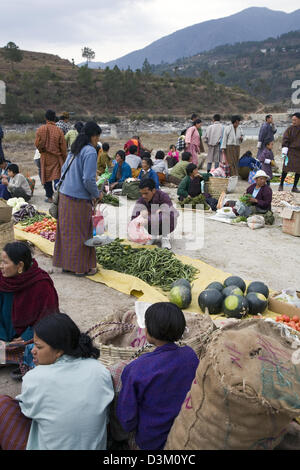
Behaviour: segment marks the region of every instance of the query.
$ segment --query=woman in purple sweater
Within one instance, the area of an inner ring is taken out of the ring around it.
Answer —
[[[193,349],[188,346],[181,347],[175,344],[182,336],[185,330],[186,324],[185,318],[181,310],[175,304],[165,303],[154,304],[148,308],[145,314],[146,334],[148,342],[155,345],[156,349],[152,352],[144,354],[126,366],[121,377],[122,385],[117,404],[117,416],[125,432],[135,432],[135,441],[140,450],[158,450],[163,449],[173,423],[179,412],[194,379],[199,360]]]
[[[247,194],[251,195],[250,203],[256,208],[258,213],[263,213],[271,210],[272,196],[272,190],[267,184],[268,176],[263,170],[259,170],[256,174],[254,178],[256,182],[252,185],[247,188]]]

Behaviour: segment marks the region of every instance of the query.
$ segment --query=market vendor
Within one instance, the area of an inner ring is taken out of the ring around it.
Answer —
[[[171,249],[170,234],[175,230],[178,216],[179,216],[178,212],[174,207],[170,198],[167,193],[164,192],[155,188],[155,184],[153,180],[144,178],[140,184],[140,192],[142,197],[137,201],[134,207],[131,219],[132,220],[136,218],[141,214],[145,217],[145,224],[147,227],[148,233],[152,235],[152,242],[156,240],[161,241],[162,248]]]
[[[212,210],[216,211],[218,202],[217,199],[213,198],[209,193],[205,193],[204,184],[209,178],[207,174],[199,174],[199,171],[196,165],[190,162],[186,169],[187,176],[183,179],[178,188],[177,194],[180,201],[182,201],[188,197],[195,198],[201,194],[205,197],[206,203],[210,206]]]
[[[109,371],[97,360],[100,354],[98,349],[94,346],[91,339],[87,334],[81,333],[78,327],[68,315],[61,313],[56,313],[42,319],[34,328],[34,347],[32,351],[36,367],[24,376],[21,393],[14,399],[6,395],[0,395],[0,448],[10,450],[107,450],[107,427],[109,406],[113,399],[114,393],[112,381]]]
[[[179,185],[181,181],[185,178],[186,174],[186,169],[189,164],[192,163],[192,154],[189,152],[183,152],[181,157],[181,161],[178,163],[171,169],[170,174],[168,180],[169,182],[174,184]]]
[[[124,151],[123,150],[119,150],[116,154],[115,158],[116,162],[114,166],[112,174],[109,180],[110,188],[110,190],[117,189],[121,189],[125,180],[132,177],[132,172],[131,168],[128,163],[125,162],[126,156]]]
[[[14,164],[8,164],[7,171],[8,177],[2,176],[2,184],[0,184],[0,196],[3,192],[3,198],[7,200],[8,199],[13,197],[22,198],[27,202],[31,199],[32,193],[31,189],[27,180],[19,171],[18,165]],[[8,194],[8,198],[6,192],[1,190],[3,186],[7,186],[6,187]]]
[[[54,312],[58,311],[58,296],[52,280],[46,272],[39,268],[35,259],[33,259],[31,251],[28,245],[24,242],[15,242],[6,244],[1,254],[0,273],[0,340],[7,342],[17,342],[20,346],[17,356],[12,349],[7,349],[6,354],[6,362],[19,364],[19,360],[23,354],[25,347],[25,343],[33,339],[33,327],[41,318]]]
[[[157,347],[153,352],[144,354],[126,366],[121,377],[122,385],[117,404],[117,415],[124,432],[135,432],[135,444],[142,450],[158,450],[163,449],[173,423],[179,412],[194,379],[199,360],[193,349],[188,346],[181,347],[175,344],[183,335],[186,325],[186,320],[181,310],[174,304],[166,302],[154,304],[148,308],[145,314],[146,336],[149,343]]]
[[[244,180],[248,180],[249,175],[251,170],[252,171],[256,168],[260,168],[260,162],[254,158],[253,157],[252,153],[249,149],[247,152],[245,152],[239,160],[238,167],[238,173],[240,177]]]
[[[269,178],[267,174],[263,170],[259,170],[254,177],[255,183],[248,187],[246,193],[252,196],[249,200],[252,206],[252,213],[256,212],[259,213],[265,213],[271,211],[272,195],[272,189],[267,185],[267,181]]]
[[[149,179],[149,178],[153,180],[155,184],[155,188],[159,190],[159,178],[157,173],[152,169],[153,163],[150,157],[144,156],[142,159],[142,169],[139,174],[138,177],[139,180],[145,179]]]

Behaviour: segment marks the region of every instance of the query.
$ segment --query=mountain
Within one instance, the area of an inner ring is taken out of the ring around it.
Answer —
[[[152,67],[153,72],[159,74],[168,73],[172,76],[183,77],[195,77],[210,78],[218,83],[231,87],[238,86],[253,96],[259,97],[262,101],[271,103],[290,100],[292,93],[291,84],[300,78],[300,30],[281,35],[277,38],[269,38],[263,41],[249,42],[240,42],[233,45],[220,46],[210,51],[187,58],[180,59],[172,64],[163,64]]]
[[[79,67],[54,55],[27,51],[22,51],[23,61],[16,63],[9,63],[4,57],[0,48],[0,79],[7,84],[6,105],[0,106],[0,123],[39,123],[43,121],[46,109],[55,109],[59,115],[64,111],[70,111],[73,120],[87,121],[94,118],[99,122],[118,122],[118,116],[125,116],[134,120],[143,118],[148,119],[157,117],[161,120],[172,119],[173,116],[190,116],[192,112],[200,113],[204,117],[219,112],[225,115],[240,113],[246,114],[261,108],[262,103],[256,98],[239,89],[233,89],[217,84],[212,80],[199,78],[157,76],[147,72],[117,69],[93,70],[86,67]]]
[[[214,20],[206,21],[177,31],[154,42],[142,49],[133,52],[117,59],[106,63],[105,65],[111,68],[116,65],[123,70],[129,67],[133,69],[141,68],[146,57],[150,63],[156,65],[163,62],[171,63],[182,57],[188,57],[206,51],[213,49],[218,46],[225,44],[232,44],[243,41],[258,41],[266,39],[269,37],[276,37],[285,33],[299,29],[300,19],[300,9],[288,14],[281,11],[276,11],[261,7],[250,7],[234,15]],[[94,62],[90,64],[90,67],[99,67],[101,63]]]

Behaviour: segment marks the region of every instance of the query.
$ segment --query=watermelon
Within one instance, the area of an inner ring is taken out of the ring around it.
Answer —
[[[224,288],[222,292],[224,297],[226,297],[233,294],[234,295],[243,296],[244,294],[242,290],[239,287],[235,286],[231,285],[233,286],[229,286],[225,288]]]
[[[223,291],[224,287],[220,282],[213,282],[207,286],[206,289],[216,289],[220,291],[221,292]]]
[[[204,314],[207,308],[209,313],[209,314],[214,315],[218,314],[222,312],[223,296],[221,292],[219,290],[215,289],[207,289],[200,293],[198,300],[199,305],[203,313],[204,311]]]
[[[190,305],[192,300],[191,289],[188,287],[184,285],[177,285],[171,289],[169,296],[170,302],[173,303],[182,309],[186,309]]]
[[[186,279],[180,279],[172,283],[171,288],[172,289],[177,286],[183,285],[184,286],[190,289],[191,289],[191,285],[189,281]]]
[[[234,294],[226,297],[223,303],[223,311],[227,318],[235,318],[240,319],[247,315],[249,311],[249,304],[247,299],[243,296],[235,295]]]
[[[257,281],[249,284],[247,291],[247,294],[251,292],[258,293],[260,293],[266,297],[267,300],[269,296],[269,288],[262,282]]]
[[[252,315],[262,314],[266,310],[268,306],[268,302],[266,298],[263,294],[251,292],[246,295],[246,299],[248,300],[249,306],[249,313]]]
[[[231,285],[239,287],[243,292],[243,294],[246,290],[246,285],[243,279],[237,276],[231,276],[224,281],[224,287],[233,286]]]

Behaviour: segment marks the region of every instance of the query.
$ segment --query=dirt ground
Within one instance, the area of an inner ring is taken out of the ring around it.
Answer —
[[[300,291],[299,270],[299,239],[283,233],[280,225],[281,219],[276,217],[276,226],[253,231],[246,227],[233,226],[210,220],[210,215],[206,215],[204,222],[204,237],[203,244],[190,250],[187,240],[174,240],[173,245],[173,251],[178,254],[182,254],[199,259],[215,267],[250,280],[261,280],[268,284],[270,288],[277,290],[294,286]],[[102,319],[106,315],[120,309],[134,306],[135,298],[120,293],[101,284],[94,283],[87,279],[61,273],[61,269],[53,268],[51,258],[45,255],[36,248],[35,256],[40,266],[51,274],[59,295],[61,311],[69,314],[84,332]],[[32,141],[3,143],[8,158],[15,162],[20,164],[22,171],[28,170],[31,175],[36,175],[36,168],[33,163],[34,147]],[[20,392],[21,384],[14,381],[9,374],[14,366],[0,368],[0,394],[7,394],[14,396]],[[170,144],[175,141],[175,135],[151,135],[143,137],[144,145],[151,149],[163,149],[167,150]],[[47,210],[49,206],[44,201],[44,191],[40,184],[38,176],[35,176],[37,183],[32,203],[42,210]],[[231,195],[232,199],[244,193],[248,183],[240,181],[235,193]],[[115,139],[107,139],[112,145],[112,153],[122,147],[124,143]],[[254,147],[254,142],[246,141],[243,145],[242,151],[246,151],[250,146]],[[174,201],[176,200],[176,189],[167,189]],[[298,194],[296,200],[300,203]]]

